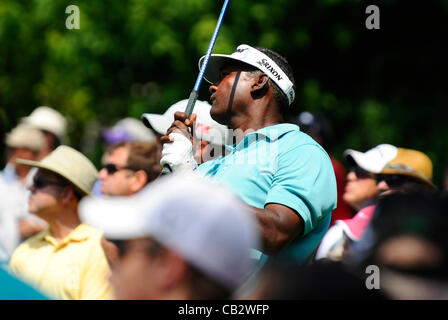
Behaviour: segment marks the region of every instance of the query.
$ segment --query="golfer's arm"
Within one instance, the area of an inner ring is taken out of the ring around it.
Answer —
[[[266,205],[264,209],[254,208],[256,207],[250,207],[252,211],[256,214],[258,220],[263,242],[263,252],[270,254],[274,254],[278,252],[286,245],[297,236],[303,234],[304,230],[304,220],[295,211],[288,207],[278,204],[271,203]]]

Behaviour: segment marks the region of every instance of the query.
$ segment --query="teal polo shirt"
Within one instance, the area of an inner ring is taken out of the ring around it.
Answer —
[[[199,170],[202,174],[209,176],[227,186],[247,204],[257,208],[263,208],[270,203],[282,204],[292,209],[301,216],[305,224],[304,234],[293,240],[279,255],[293,258],[299,262],[303,262],[311,256],[327,230],[330,222],[332,210],[336,209],[337,195],[335,174],[329,157],[325,150],[308,135],[300,131],[299,126],[292,124],[285,123],[263,128],[257,131],[248,133],[237,145],[226,146],[230,152],[226,156],[211,160],[200,165]]]

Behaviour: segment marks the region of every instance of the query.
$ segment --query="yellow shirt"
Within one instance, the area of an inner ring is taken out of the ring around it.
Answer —
[[[48,229],[28,239],[15,250],[10,261],[10,267],[12,272],[33,284],[51,297],[58,299],[87,299],[92,300],[113,298],[112,291],[108,280],[111,272],[105,255],[101,245],[102,232],[84,224],[80,224],[76,229],[71,232],[68,236],[58,243]]]

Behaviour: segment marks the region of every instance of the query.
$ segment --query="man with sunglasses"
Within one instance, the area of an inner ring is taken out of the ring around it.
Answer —
[[[98,176],[101,180],[101,194],[108,196],[129,196],[135,194],[145,187],[149,183],[154,180],[160,175],[161,169],[158,156],[158,147],[156,142],[140,141],[128,141],[121,142],[112,146],[108,149],[108,155],[106,158],[106,163],[100,171]]]
[[[364,153],[349,149],[344,152],[344,157],[351,168],[347,176],[347,184],[342,198],[359,212],[351,219],[337,220],[334,226],[330,228],[322,241],[316,254],[316,259],[327,258],[334,260],[341,260],[349,254],[347,248],[349,242],[356,242],[362,239],[374,215],[378,198],[387,194],[398,192],[432,191],[436,188],[432,182],[432,174],[433,166],[429,157],[420,151],[396,147],[389,144],[381,144]]]
[[[60,146],[41,161],[16,160],[22,164],[38,168],[30,188],[31,194],[28,201],[29,205],[29,211],[47,222],[49,226],[46,230],[28,239],[17,248],[10,259],[10,267],[13,272],[36,286],[50,297],[58,299],[107,299],[112,297],[108,280],[110,269],[101,246],[102,232],[89,226],[82,224],[78,215],[78,204],[84,196],[89,195],[98,175],[96,168],[83,154],[67,146]]]

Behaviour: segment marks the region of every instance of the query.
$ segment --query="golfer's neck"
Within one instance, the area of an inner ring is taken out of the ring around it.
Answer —
[[[232,128],[240,130],[244,132],[249,131],[256,131],[262,128],[275,125],[281,123],[283,120],[282,116],[277,112],[273,111],[267,106],[258,108],[256,107],[248,108],[247,112],[234,115],[231,119],[231,124]]]

